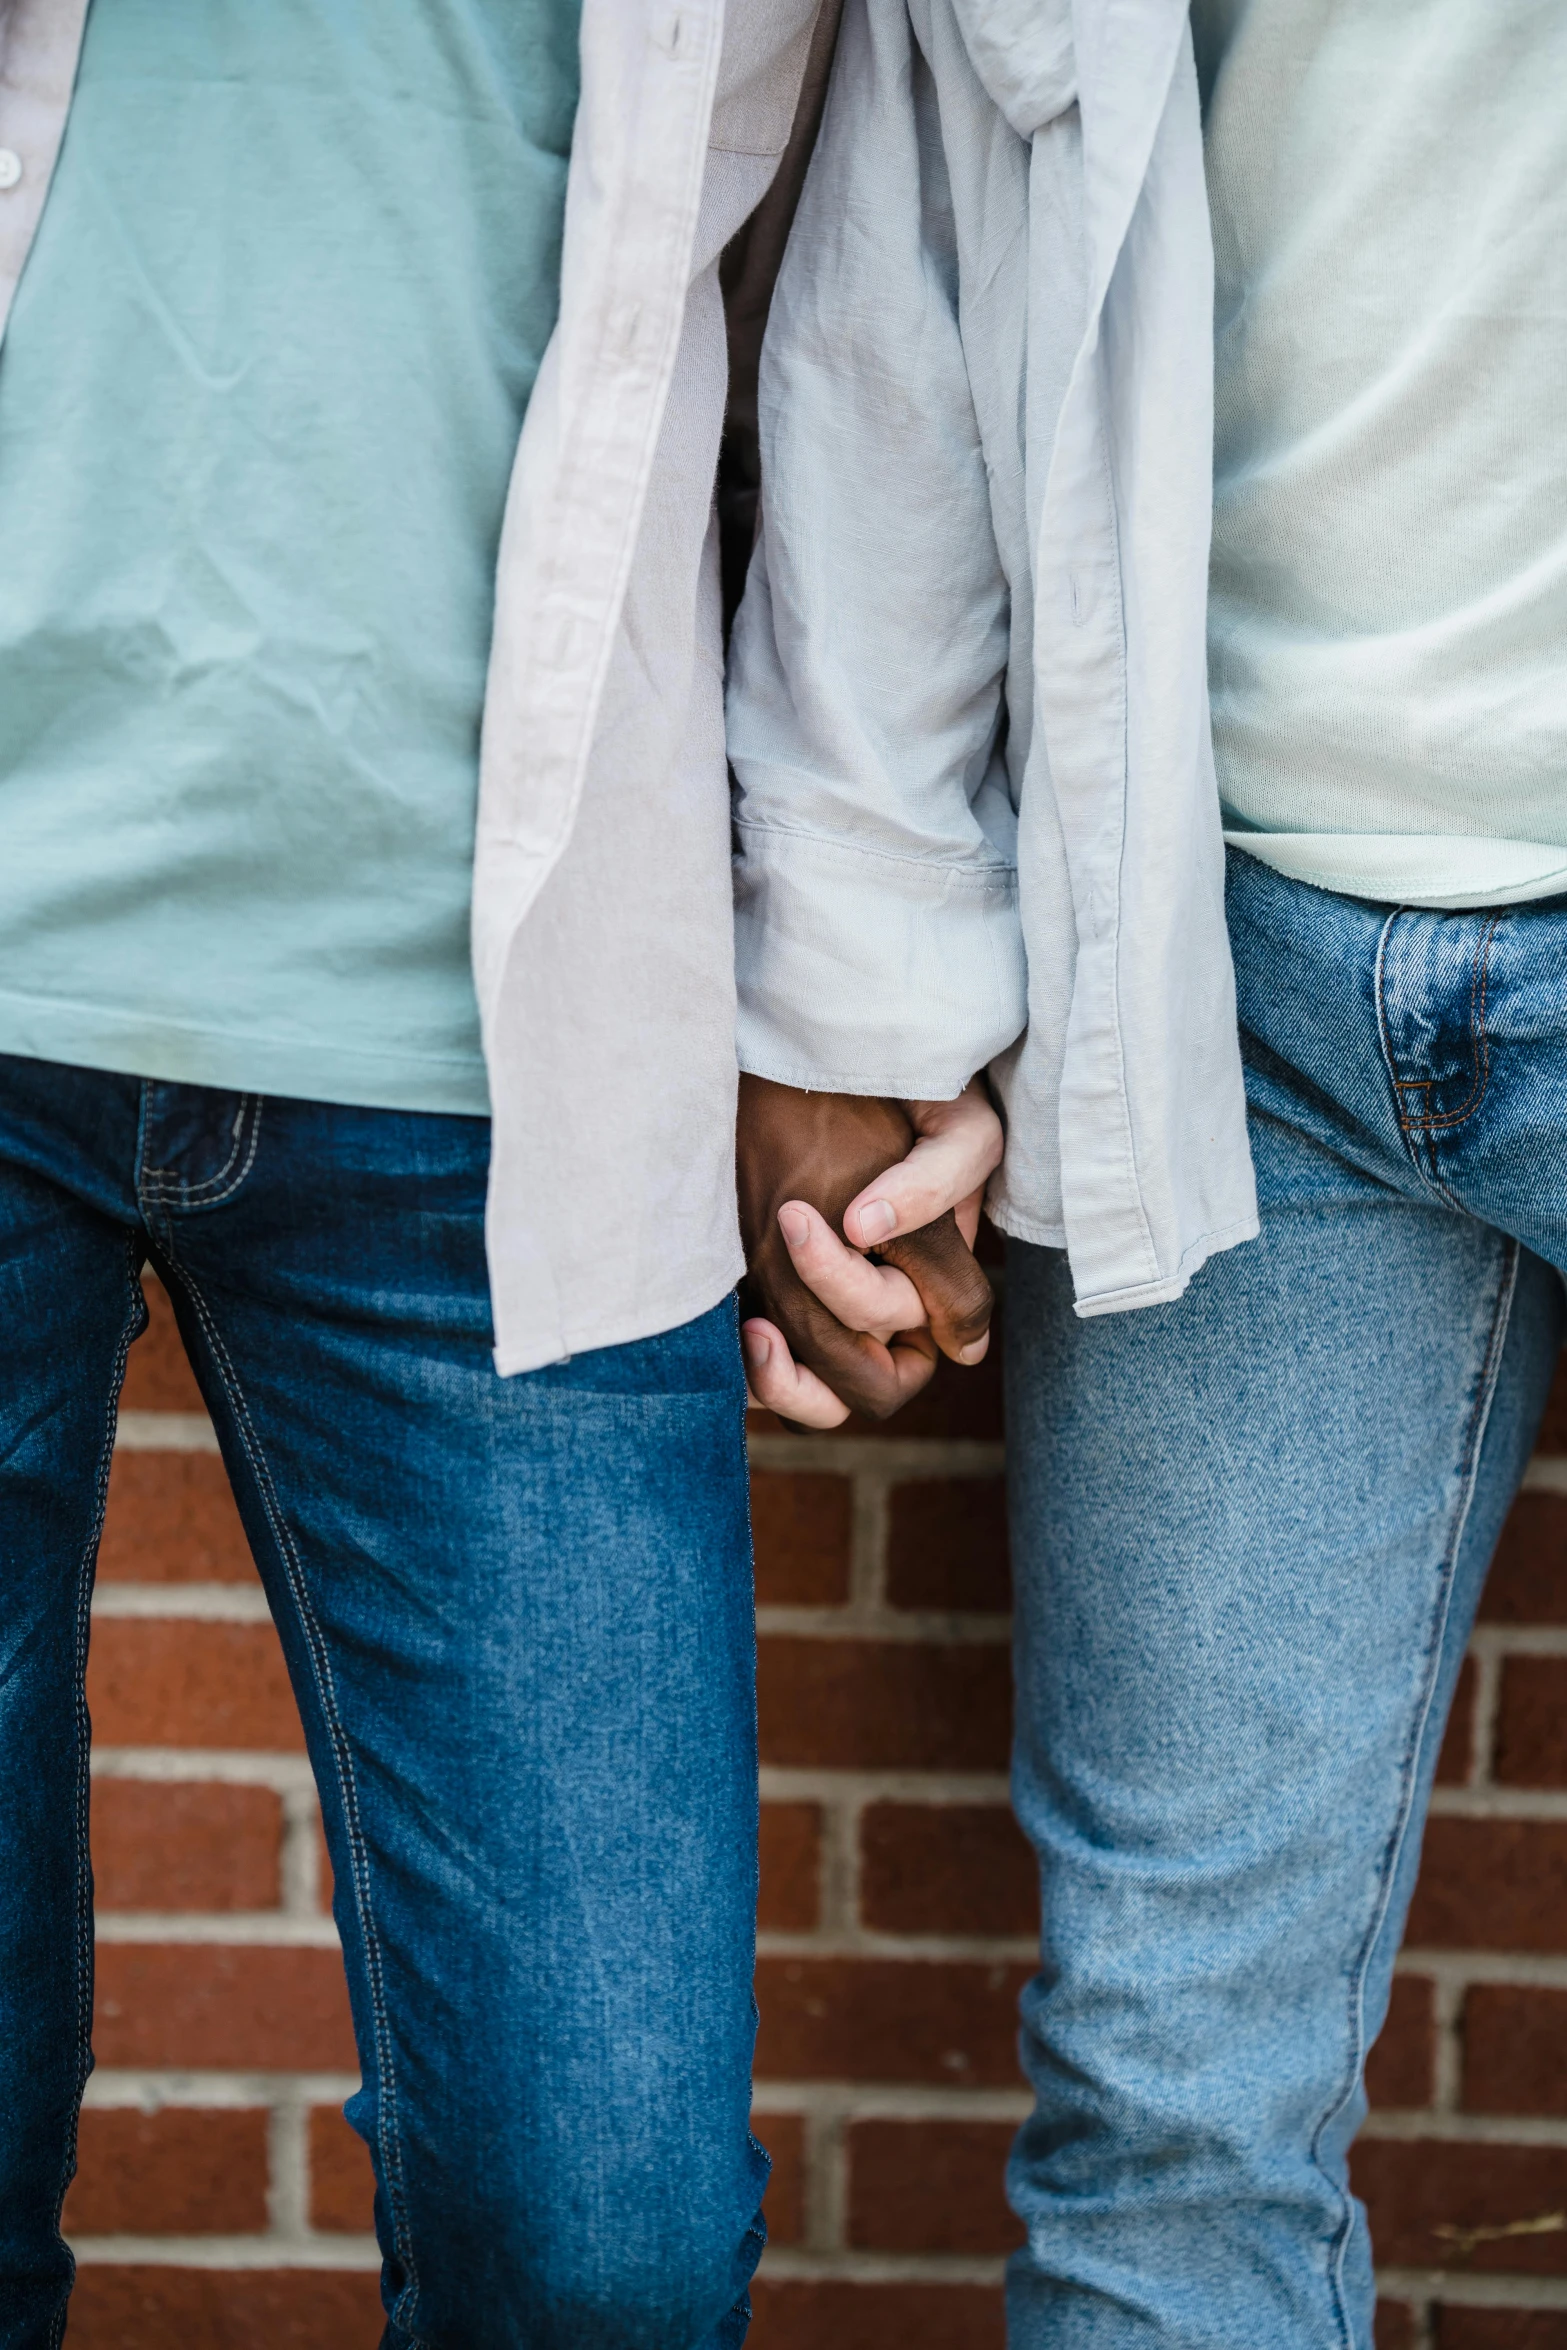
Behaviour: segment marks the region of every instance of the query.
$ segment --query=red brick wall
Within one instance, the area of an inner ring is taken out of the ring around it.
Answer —
[[[1000,2158],[1024,2105],[1015,2065],[1013,2002],[1029,1963],[1033,1892],[1028,1858],[1005,1810],[1008,1690],[998,1382],[989,1369],[949,1381],[890,1430],[813,1439],[755,1431],[764,1819],[757,2111],[776,2160],[769,2251],[757,2294],[755,2350],[988,2350],[1002,2341],[998,2276],[1014,2232],[999,2191]],[[132,1353],[104,1547],[91,1668],[99,1918],[98,2053],[67,2222],[82,2266],[69,2339],[77,2350],[373,2350],[378,2328],[367,2162],[336,2112],[355,2075],[312,1790],[276,1644],[206,1425],[160,1298],[152,1332]],[[1375,2115],[1356,2159],[1383,2261],[1382,2350],[1567,2350],[1567,1395],[1561,1396],[1498,1559],[1448,1747],[1391,2025],[1373,2061]]]

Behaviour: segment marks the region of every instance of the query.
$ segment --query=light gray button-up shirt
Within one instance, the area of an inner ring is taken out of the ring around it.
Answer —
[[[1205,616],[1212,491],[1212,262],[1195,76],[1184,0],[847,0],[825,117],[773,304],[761,369],[762,532],[732,650],[728,721],[736,800],[741,1065],[792,1086],[946,1099],[987,1064],[1007,1117],[1007,1154],[989,1205],[1004,1230],[1069,1251],[1082,1314],[1174,1299],[1206,1257],[1257,1232],[1223,895],[1223,854],[1206,693]]]

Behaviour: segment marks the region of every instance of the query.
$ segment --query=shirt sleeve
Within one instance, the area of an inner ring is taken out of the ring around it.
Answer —
[[[794,1087],[950,1099],[1024,1028],[1026,977],[1017,904],[1014,819],[1002,748],[1010,598],[991,522],[990,489],[959,327],[957,260],[938,97],[901,0],[847,0],[822,128],[774,295],[760,369],[761,506],[760,532],[731,646],[728,734],[734,784],[740,1066]]]

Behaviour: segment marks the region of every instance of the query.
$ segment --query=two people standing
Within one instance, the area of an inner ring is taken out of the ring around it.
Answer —
[[[321,1790],[365,2083],[350,2109],[376,2160],[388,2345],[738,2345],[766,2165],[746,2126],[756,1785],[732,1150],[738,1000],[741,1207],[753,1258],[744,1362],[756,1398],[811,1426],[898,1401],[986,1340],[972,1241],[980,1196],[1009,1239],[1008,1380],[1020,1634],[1017,1808],[1042,1864],[1045,1950],[1022,2020],[1036,2104],[1009,2171],[1028,2237],[1008,2287],[1016,2350],[1370,2343],[1369,2247],[1343,2178],[1466,1624],[1558,1347],[1567,1232],[1567,715],[1558,665],[1567,509],[1547,390],[1563,373],[1559,28],[1540,0],[1386,13],[1307,0],[847,0],[837,38],[810,0],[299,6],[266,32],[229,6],[173,33],[149,0],[37,0],[5,21],[0,252],[13,301],[0,358],[0,1223],[16,1351],[3,1411],[5,1868],[0,2343],[58,2342],[71,2273],[57,2230],[89,2047],[84,1624],[118,1379],[149,1261],[173,1295],[282,1633]],[[759,379],[760,529],[730,647],[726,776],[715,470],[725,394],[721,259],[789,153],[810,150]]]

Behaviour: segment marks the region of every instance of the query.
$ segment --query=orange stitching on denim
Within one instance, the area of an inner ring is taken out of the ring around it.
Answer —
[[[1401,1098],[1407,1093],[1431,1092],[1436,1080],[1404,1080],[1394,1074],[1393,1082],[1400,1099],[1399,1123],[1406,1136],[1412,1132],[1432,1132],[1460,1124],[1473,1115],[1483,1100],[1489,1083],[1489,1043],[1485,1028],[1485,1015],[1488,987],[1490,945],[1500,921],[1500,914],[1492,914],[1484,925],[1476,947],[1471,980],[1470,1033],[1476,1081],[1468,1099],[1453,1112],[1432,1116],[1426,1115],[1404,1116]]]

